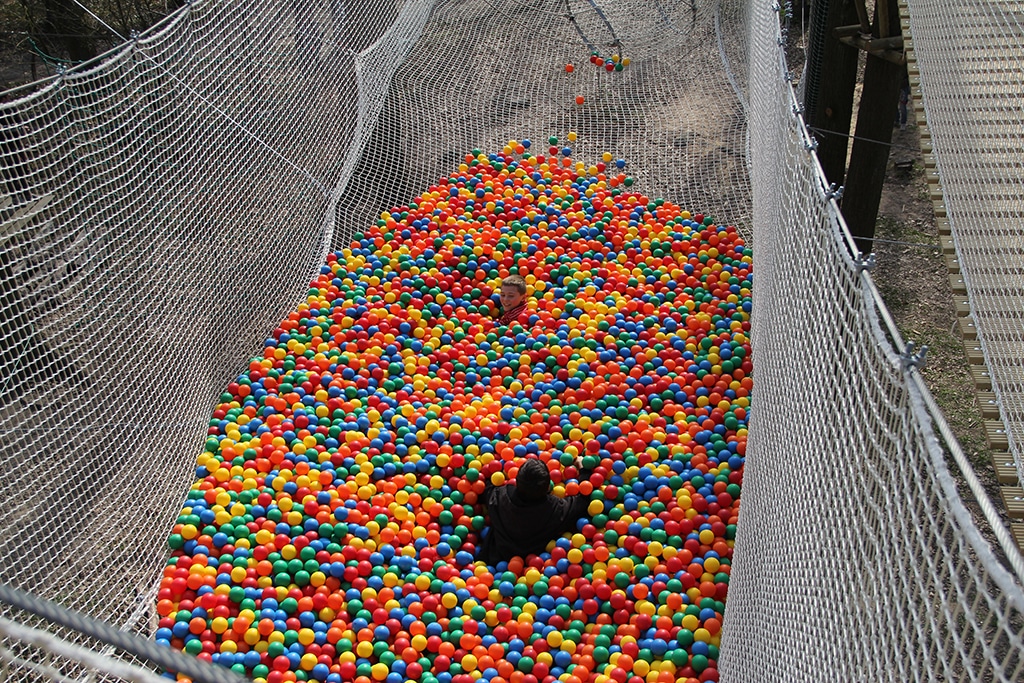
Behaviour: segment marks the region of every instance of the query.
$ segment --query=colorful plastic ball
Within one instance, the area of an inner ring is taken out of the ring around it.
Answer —
[[[392,207],[324,262],[303,303],[285,317],[216,404],[197,463],[197,477],[168,536],[172,553],[157,589],[158,641],[217,662],[261,681],[308,680],[469,683],[473,680],[591,680],[714,679],[739,508],[753,367],[750,346],[751,255],[735,228],[641,192],[610,151],[588,166],[551,135],[547,154],[531,155],[529,140],[510,140],[494,154],[472,149],[459,167],[404,205]],[[481,497],[486,487],[514,483],[520,464],[531,456],[547,463],[556,496],[583,495],[588,517],[541,553],[488,566],[476,558],[488,523]],[[528,312],[510,326],[496,323],[496,291],[512,272],[528,281]]]

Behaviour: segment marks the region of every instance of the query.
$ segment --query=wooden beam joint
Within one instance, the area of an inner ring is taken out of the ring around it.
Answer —
[[[901,65],[906,63],[903,36],[897,36],[882,38],[876,38],[870,34],[863,33],[859,25],[837,27],[832,34],[844,44],[861,50],[895,64]]]

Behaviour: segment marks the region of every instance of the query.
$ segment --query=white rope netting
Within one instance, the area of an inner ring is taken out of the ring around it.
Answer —
[[[920,72],[920,93],[930,130],[945,207],[956,248],[957,261],[968,289],[971,315],[986,362],[1018,476],[1024,481],[1024,288],[1024,105],[1021,95],[1024,84],[1024,2],[1009,0],[998,2],[957,1],[953,3],[912,0],[907,3],[910,10],[910,29]],[[964,40],[949,40],[952,35],[966,36]]]
[[[1013,680],[1022,673],[1021,588],[997,562],[962,508],[914,382],[880,329],[870,286],[847,252],[834,204],[826,200],[782,71],[777,15],[767,3],[671,1],[612,3],[570,0],[357,3],[260,0],[251,3],[193,2],[156,30],[90,68],[79,69],[0,107],[0,155],[6,195],[0,226],[0,468],[7,484],[0,496],[0,580],[138,633],[152,633],[151,612],[169,531],[192,479],[213,402],[297,301],[325,255],[392,205],[400,205],[454,168],[471,148],[498,149],[508,140],[577,133],[576,155],[590,159],[612,149],[644,192],[712,215],[754,237],[758,272],[754,314],[757,373],[749,463],[721,665],[730,680],[944,679]],[[622,72],[598,70],[588,60],[592,52],[630,58]]]
[[[723,646],[722,672],[734,680],[765,680],[784,665],[790,680],[1018,680],[1024,671],[1024,593],[981,538],[958,496],[942,450],[932,433],[912,356],[892,350],[868,276],[849,254],[819,168],[808,150],[809,136],[792,114],[791,87],[780,78],[751,79],[751,140],[771,140],[771,144],[751,145],[757,277],[752,329],[757,375],[750,448],[744,481],[744,499]],[[768,30],[775,18],[763,14],[751,37],[752,64],[769,64],[779,49]]]

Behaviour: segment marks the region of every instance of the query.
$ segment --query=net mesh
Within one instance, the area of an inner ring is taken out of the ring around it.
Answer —
[[[37,680],[57,681],[63,683],[77,680],[76,676],[92,674],[94,681],[99,673],[106,681],[133,681],[137,683],[159,683],[166,680],[153,671],[111,656],[110,652],[94,651],[60,638],[45,630],[31,627],[15,621],[0,617],[0,662],[16,666],[25,675]]]
[[[984,355],[1019,478],[1024,476],[1024,314],[1024,270],[1021,259],[1024,249],[1024,106],[1020,97],[1024,83],[1024,3],[1018,0],[942,3],[913,0],[909,2],[911,32],[920,73],[920,92],[932,138],[943,195],[961,272],[970,292],[970,311]],[[948,40],[949,35],[968,32],[970,40]]]
[[[166,535],[194,473],[195,447],[207,424],[210,403],[297,299],[323,255],[334,226],[326,201],[341,182],[358,121],[357,84],[351,49],[325,47],[310,56],[300,42],[331,27],[327,12],[293,15],[290,4],[237,5],[197,2],[158,32],[90,69],[70,74],[2,107],[0,132],[5,196],[0,233],[0,471],[10,485],[2,496],[0,579],[121,627],[151,633],[154,588],[166,550]],[[379,13],[360,19],[358,39],[383,35],[395,17]],[[397,51],[375,68],[393,68],[403,56]]]
[[[7,486],[0,495],[0,579],[131,630],[146,633],[168,532],[190,482],[213,401],[294,304],[323,257],[390,206],[403,204],[476,148],[499,149],[507,140],[579,133],[575,155],[592,160],[607,149],[628,160],[638,187],[753,233],[759,272],[755,311],[758,387],[721,671],[732,680],[758,680],[785,670],[789,677],[1011,680],[1022,675],[1021,589],[999,566],[963,510],[915,389],[878,328],[868,285],[844,249],[834,206],[823,197],[812,155],[805,151],[779,54],[778,13],[764,2],[539,0],[521,2],[193,2],[157,30],[91,68],[76,71],[0,107],[0,157],[6,194],[0,227],[0,461]],[[593,52],[630,58],[623,72],[600,71],[587,61]],[[815,667],[800,667],[813,643]]]
[[[631,161],[630,173],[650,196],[675,196],[684,207],[712,208],[731,223],[749,224],[749,187],[745,164],[745,125],[738,80],[746,68],[736,29],[740,7],[711,3],[669,2],[596,4],[550,0],[546,2],[494,2],[438,3],[415,49],[396,74],[363,163],[339,209],[341,234],[350,234],[378,217],[381,206],[399,205],[459,163],[470,148],[499,149],[510,139],[546,140],[549,136],[577,131],[576,155],[591,159],[607,149]],[[605,59],[619,53],[632,61],[621,73],[599,70],[587,61],[595,50]],[[728,34],[715,33],[724,18]],[[723,69],[722,54],[733,60]],[[575,69],[570,75],[562,67],[571,63]]]
[[[801,125],[791,114],[790,88],[782,78],[751,78],[751,139],[771,143],[751,145],[756,285],[752,322],[757,382],[744,484],[744,500],[723,643],[722,671],[734,680],[764,680],[784,665],[791,680],[1018,680],[1024,672],[1024,628],[1022,591],[983,542],[960,501],[931,428],[908,359],[894,352],[882,331],[868,276],[850,256]],[[774,19],[763,14],[751,33],[751,63],[770,65],[779,49],[768,28]],[[787,665],[810,658],[813,667]]]

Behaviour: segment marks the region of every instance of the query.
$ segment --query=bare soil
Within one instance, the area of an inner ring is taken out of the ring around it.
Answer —
[[[0,92],[31,82],[37,78],[43,78],[46,74],[45,66],[41,66],[37,60],[33,60],[31,53],[25,51],[20,44],[15,45],[8,39],[0,43]]]

